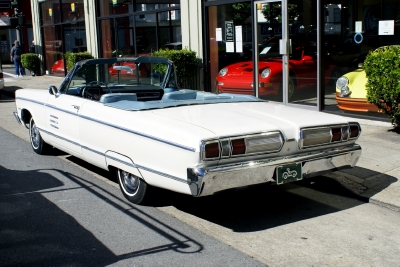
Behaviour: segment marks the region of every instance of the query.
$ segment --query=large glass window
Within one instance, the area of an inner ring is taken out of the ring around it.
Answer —
[[[238,3],[207,7],[208,17],[208,54],[209,62],[208,66],[210,81],[208,91],[215,92],[219,91],[232,93],[242,93],[253,94],[252,81],[252,55],[251,49],[252,45],[251,20],[251,2],[243,2]],[[216,81],[221,70],[233,64],[239,62],[248,65],[250,80],[247,86],[238,88],[237,86],[226,86],[226,84],[221,84],[217,86]]]
[[[132,0],[101,0],[97,2],[99,3],[98,7],[98,12],[99,16],[103,17],[104,16],[108,16],[121,14],[125,14],[133,12],[133,7]]]
[[[392,45],[396,45],[400,44],[400,3],[395,0],[373,0],[365,1],[323,1],[321,13],[323,16],[324,28],[321,32],[323,39],[324,59],[323,64],[326,69],[333,65],[336,71],[330,75],[326,75],[325,80],[330,82],[331,86],[325,87],[324,100],[325,106],[325,110],[351,114],[354,113],[366,115],[382,116],[374,105],[368,103],[366,99],[366,91],[365,87],[366,79],[362,64],[368,52],[382,46]],[[345,77],[341,80],[348,82],[337,84],[336,82],[340,76]]]
[[[61,8],[62,14],[62,22],[73,22],[83,20],[85,19],[84,14],[84,7],[83,0],[62,0],[62,10]]]
[[[56,24],[61,22],[61,16],[59,0],[50,0],[40,4],[41,13],[42,25],[49,25]]]
[[[101,30],[101,57],[108,57],[117,56],[130,57],[144,55],[151,55],[153,51],[158,49],[165,44],[181,42],[181,27],[179,5],[177,0],[171,1],[167,4],[159,3],[161,1],[149,1],[145,4],[137,4],[133,5],[130,1],[116,1],[117,5],[127,5],[126,11],[131,15],[126,17],[112,16],[118,14],[110,11],[111,1],[100,0],[98,5],[100,16],[109,16],[103,19],[99,18],[99,22]]]
[[[43,27],[43,35],[45,50],[44,48],[46,66],[45,67],[46,73],[50,73],[63,76],[64,74],[63,48],[62,47],[63,44],[62,39],[62,33],[61,26],[49,26],[47,27]]]

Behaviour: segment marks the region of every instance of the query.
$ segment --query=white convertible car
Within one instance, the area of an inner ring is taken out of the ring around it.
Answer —
[[[272,103],[252,96],[228,94],[215,94],[199,91],[177,89],[173,86],[176,79],[173,63],[164,58],[150,57],[140,57],[136,59],[115,58],[86,60],[77,63],[58,88],[50,85],[49,90],[23,89],[16,91],[16,104],[17,110],[14,114],[19,123],[28,128],[32,147],[36,153],[43,154],[50,145],[99,167],[116,173],[123,194],[129,201],[139,204],[144,198],[150,185],[197,197],[210,195],[228,189],[266,183],[281,184],[341,169],[354,167],[361,154],[361,147],[355,143],[361,132],[360,125],[343,117]]]

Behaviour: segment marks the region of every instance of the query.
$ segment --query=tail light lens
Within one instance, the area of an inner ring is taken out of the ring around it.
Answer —
[[[358,124],[350,124],[350,137],[349,137],[350,139],[357,138],[358,138],[361,131],[360,125]]]
[[[241,155],[246,153],[246,143],[244,138],[239,139],[231,140],[232,148],[232,156]]]
[[[214,141],[212,142],[206,143],[204,146],[204,159],[218,159],[220,156],[220,148],[219,143],[218,141]]]
[[[331,142],[337,142],[341,141],[342,137],[342,129],[341,127],[339,128],[332,128],[332,137]]]

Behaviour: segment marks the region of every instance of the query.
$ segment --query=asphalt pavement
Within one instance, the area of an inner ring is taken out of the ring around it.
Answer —
[[[355,168],[347,170],[335,172],[325,175],[338,181],[344,186],[366,200],[368,202],[389,208],[396,211],[400,211],[400,141],[400,132],[394,128],[388,120],[384,121],[380,118],[375,119],[368,117],[360,118],[352,117],[361,124],[362,130],[361,136],[357,142],[363,149],[361,157]],[[3,94],[13,97],[16,90],[24,88],[30,88],[47,90],[50,85],[54,85],[58,87],[64,78],[50,75],[36,76],[30,76],[28,71],[26,76],[17,78],[12,74],[12,69],[2,66],[5,70],[4,74],[5,80],[5,86],[3,90]],[[2,121],[2,127],[13,133],[12,129],[21,127],[16,123],[16,121]],[[352,116],[348,114],[341,114],[341,116]],[[10,111],[0,110],[1,113]]]
[[[400,245],[399,241],[398,226],[400,206],[400,190],[399,186],[400,170],[400,136],[388,121],[365,118],[353,118],[360,123],[363,131],[358,141],[363,150],[360,160],[355,168],[276,187],[260,186],[240,192],[233,192],[201,198],[194,198],[179,194],[165,193],[160,203],[151,206],[238,250],[269,266],[398,266]],[[51,85],[59,86],[64,77],[43,76],[15,78],[6,68],[4,94],[0,99],[0,127],[14,135],[28,142],[28,131],[17,123],[12,113],[15,109],[14,98],[15,89],[32,88],[45,90]],[[119,197],[118,184],[105,178],[83,162],[75,162],[73,157],[57,155],[57,157],[69,162],[65,166],[77,167],[84,171],[74,176],[80,178],[89,174],[100,180],[99,186],[115,191],[115,196]],[[31,150],[29,152],[1,158],[18,167],[9,166],[8,170],[16,171],[26,166],[19,164],[19,157],[30,157]],[[114,262],[117,256],[126,254],[108,250],[100,246],[105,261]],[[96,225],[83,221],[82,225],[88,226],[89,232],[95,232]],[[20,151],[11,141],[3,140],[11,150]],[[100,245],[94,238],[87,241],[93,246]],[[53,203],[60,202],[59,197],[55,191]],[[75,199],[83,199],[85,204],[87,196],[81,195]],[[49,186],[47,178],[42,176],[45,186]],[[36,168],[38,164],[28,164],[28,168]],[[71,179],[60,180],[69,183]],[[66,207],[67,213],[73,210]],[[4,170],[3,174],[8,175],[8,171]],[[6,202],[7,211],[11,210]],[[41,157],[34,157],[36,162]],[[2,149],[3,154],[10,155]],[[187,263],[185,256],[182,261]],[[92,204],[96,207],[100,204]]]

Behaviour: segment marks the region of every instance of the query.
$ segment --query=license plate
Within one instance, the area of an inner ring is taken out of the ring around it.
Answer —
[[[302,178],[302,165],[303,164],[299,163],[298,164],[294,164],[290,165],[280,166],[276,168],[276,172],[277,184],[281,184],[295,181],[303,179]]]

